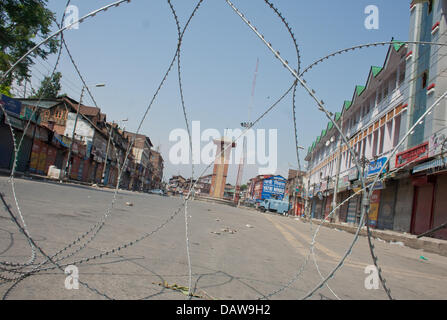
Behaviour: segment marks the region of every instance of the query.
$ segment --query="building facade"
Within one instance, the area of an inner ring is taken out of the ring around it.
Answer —
[[[309,162],[310,215],[315,218],[326,218],[336,203],[343,203],[336,213],[336,220],[354,224],[360,223],[361,195],[353,196],[361,188],[359,176],[364,176],[368,185],[376,179],[382,166],[388,162],[381,174],[379,182],[374,186],[368,215],[372,227],[420,234],[447,221],[447,213],[443,212],[444,200],[441,195],[447,192],[443,146],[446,139],[446,105],[444,100],[421,122],[421,117],[447,89],[445,71],[447,66],[446,49],[440,46],[421,44],[404,45],[396,41],[389,47],[383,67],[371,66],[366,85],[356,86],[352,98],[344,102],[342,111],[334,115],[334,119],[342,129],[355,153],[360,169],[355,166],[355,162],[333,125],[329,123],[309,149],[305,160]],[[433,0],[420,3],[410,3],[410,41],[446,43],[446,1]],[[447,239],[446,229],[433,233],[432,236]],[[405,137],[396,154],[391,153]],[[417,127],[412,129],[417,122]]]

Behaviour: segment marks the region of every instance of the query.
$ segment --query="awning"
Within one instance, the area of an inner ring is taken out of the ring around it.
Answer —
[[[437,159],[418,165],[413,168],[413,174],[437,167],[445,167],[447,164],[447,157],[443,157],[445,158],[441,158]]]
[[[67,148],[69,147],[61,140],[63,139],[58,138],[58,135],[56,134],[54,134],[53,138],[57,141],[63,146]]]

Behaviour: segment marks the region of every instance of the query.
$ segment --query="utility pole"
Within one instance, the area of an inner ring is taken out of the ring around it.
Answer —
[[[296,190],[299,185],[301,185],[300,180],[301,182],[300,176],[301,172],[300,171],[301,167],[297,167],[295,178],[293,196],[293,214],[294,216],[296,212],[297,198],[297,194]],[[304,150],[305,148],[301,146],[297,146],[298,149]]]
[[[334,193],[333,197],[332,210],[335,210],[333,217],[334,217],[336,222],[339,222],[339,218],[336,207],[337,205],[337,201],[338,185],[339,177],[341,166],[341,154],[342,142],[341,138],[339,144],[338,142],[337,162],[336,167],[337,165],[334,187]],[[341,119],[341,130],[343,133],[343,114],[342,112]]]
[[[35,136],[36,133],[38,120],[40,116],[40,109],[37,105],[36,107],[36,113],[35,111],[36,117],[36,122],[34,123],[34,127],[32,139],[31,149],[26,165],[25,170],[25,174],[28,175],[29,175],[30,170],[30,166],[33,147],[34,146]],[[30,120],[32,123],[32,116]]]
[[[309,208],[309,204],[310,186],[310,180],[311,180],[313,165],[312,167],[313,157],[313,153],[314,151],[312,149],[311,153],[310,166],[310,171],[308,167],[308,172],[309,170],[308,184],[306,197],[305,210],[305,214],[308,214],[309,216],[308,218],[310,219],[311,217]]]
[[[106,149],[106,156],[103,168],[102,176],[101,180],[101,184],[104,185],[105,183],[105,175],[108,159],[109,150],[110,142],[112,138],[113,130],[113,124],[112,126],[111,124],[110,129],[109,137]],[[107,122],[106,125],[107,127]]]

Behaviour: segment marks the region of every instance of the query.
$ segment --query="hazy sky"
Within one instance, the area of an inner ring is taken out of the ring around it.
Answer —
[[[191,23],[183,40],[181,62],[184,95],[189,121],[200,121],[201,129],[214,128],[223,134],[224,128],[239,128],[241,121],[247,121],[256,61],[259,57],[259,66],[251,120],[255,119],[290,87],[293,78],[255,34],[245,25],[224,0],[205,0]],[[92,89],[96,100],[110,122],[128,118],[126,130],[135,131],[175,53],[177,42],[177,30],[166,0],[133,0],[116,8],[112,8],[81,24],[78,29],[65,32],[65,38],[71,52],[81,71],[89,84],[105,83],[106,87]],[[377,41],[408,40],[409,22],[409,0],[403,0],[313,0],[277,0],[272,2],[282,12],[292,28],[299,44],[302,68],[332,51],[359,44]],[[387,47],[378,47],[351,52],[326,61],[305,75],[307,81],[332,112],[340,111],[344,100],[351,100],[355,85],[365,83],[371,65],[383,66]],[[159,146],[165,161],[165,178],[178,173],[190,177],[191,165],[174,165],[169,162],[169,150],[175,143],[168,140],[171,130],[185,127],[178,86],[177,69],[173,68],[142,127],[142,132],[150,137],[155,147]],[[296,57],[290,36],[281,22],[263,0],[233,0],[235,4],[277,50],[296,68]],[[257,125],[256,129],[278,129],[278,174],[287,175],[288,167],[296,167],[291,94]],[[297,114],[299,144],[307,148],[327,125],[327,120],[304,90],[299,87],[297,97]],[[59,69],[63,75],[63,91],[77,100],[80,95],[82,85],[65,51]],[[364,12],[367,5],[376,5],[379,10],[379,30],[367,30],[363,24],[367,16]],[[192,0],[172,0],[183,26],[197,2]],[[46,61],[39,61],[34,68],[32,83],[36,86],[49,71],[55,60],[52,56]],[[81,16],[113,1],[73,0]],[[49,8],[56,12],[60,21],[66,0],[49,0]],[[245,168],[243,181],[257,175],[257,167],[253,165]],[[229,181],[234,183],[238,166],[232,165],[229,174]],[[93,105],[90,99],[86,98],[86,105]]]

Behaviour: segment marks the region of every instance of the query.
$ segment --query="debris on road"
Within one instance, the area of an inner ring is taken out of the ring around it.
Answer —
[[[425,257],[421,255],[420,258],[422,260],[428,261],[429,260]]]
[[[404,243],[399,241],[400,242],[391,241],[390,244],[402,246],[402,247],[405,246]]]
[[[153,281],[153,284],[156,284],[167,289],[172,289],[170,290],[178,291],[185,295],[199,298],[203,298],[204,297],[193,293],[189,294],[189,288],[185,286],[180,286],[175,283],[171,285],[168,284],[167,281],[162,282],[164,283],[154,283]]]
[[[133,206],[133,203],[129,202],[126,202],[126,206]]]
[[[237,232],[236,230],[232,229],[228,228],[230,227],[226,227],[224,228],[223,228],[219,231],[214,231],[210,232],[213,234],[220,235],[223,233],[228,233],[233,234]]]
[[[237,231],[233,229],[231,229],[227,227],[222,229],[221,228],[221,232],[226,232],[232,234],[236,233]]]
[[[249,228],[253,228],[253,226],[249,224],[246,224],[246,227]]]

